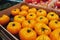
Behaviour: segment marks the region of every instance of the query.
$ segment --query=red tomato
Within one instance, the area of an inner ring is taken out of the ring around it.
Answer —
[[[25,2],[30,3],[32,3],[32,0],[25,0]]]
[[[56,1],[55,6],[58,6],[56,7],[60,8],[60,1],[58,1],[60,0]]]
[[[40,0],[34,0],[35,2],[40,3]]]
[[[35,2],[39,3],[41,1],[39,0],[24,0],[28,3],[32,3]]]
[[[40,0],[45,3],[46,2],[50,3],[52,1],[50,0]]]

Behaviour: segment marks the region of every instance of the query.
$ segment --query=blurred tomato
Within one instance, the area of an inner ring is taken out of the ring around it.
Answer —
[[[58,0],[57,0],[55,4],[55,7],[56,5],[59,9],[60,7],[60,1]]]
[[[39,0],[25,0],[25,2],[30,3],[36,2],[39,3],[41,1]]]
[[[25,2],[30,3],[32,3],[32,0],[25,0]]]

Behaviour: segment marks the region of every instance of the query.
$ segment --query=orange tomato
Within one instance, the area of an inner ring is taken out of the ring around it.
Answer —
[[[49,27],[53,30],[58,29],[56,28],[60,28],[60,21],[56,20],[51,20],[49,24]]]
[[[46,10],[42,9],[39,9],[37,12],[37,16],[47,16],[47,14]]]
[[[22,23],[25,19],[25,17],[20,15],[16,15],[14,18],[14,21],[17,22]]]
[[[37,11],[37,9],[36,8],[32,8],[27,11],[30,13],[36,13]]]
[[[11,22],[7,25],[7,29],[10,33],[15,34],[19,33],[19,32],[21,28],[21,27],[20,23],[16,22]]]
[[[8,15],[2,15],[0,18],[0,24],[4,25],[10,21],[10,19]]]
[[[46,17],[42,16],[40,16],[36,18],[36,21],[42,23],[48,24],[48,20],[49,21]]]
[[[51,31],[50,36],[51,40],[60,40],[60,28],[56,29],[52,32]]]
[[[36,18],[36,14],[32,13],[29,13],[26,17],[26,19],[31,20],[35,19]]]
[[[43,34],[43,35],[38,36],[36,40],[51,40],[48,36]]]
[[[51,32],[51,30],[46,24],[42,23],[36,23],[34,28],[37,34],[39,35],[44,34],[49,35]]]
[[[22,12],[24,10],[25,11],[29,10],[29,7],[26,5],[22,5],[21,8]]]
[[[15,8],[17,9],[12,9],[11,12],[12,15],[15,16],[19,14],[20,10],[21,9]]]
[[[29,13],[26,11],[21,11],[19,14],[20,15],[25,16]]]
[[[23,27],[28,27],[33,28],[36,22],[35,20],[26,20],[22,22],[22,27],[25,28]]]
[[[21,40],[36,40],[37,34],[36,36],[36,32],[32,29],[30,28],[25,27],[27,28],[20,29],[22,30],[19,32],[19,36]]]
[[[59,18],[59,16],[54,12],[50,12],[47,14],[47,18],[50,20],[58,20]]]

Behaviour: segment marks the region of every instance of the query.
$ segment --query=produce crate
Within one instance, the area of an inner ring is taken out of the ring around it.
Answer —
[[[19,40],[17,38],[10,33],[1,25],[0,26],[0,40]]]
[[[20,8],[21,5],[23,5],[23,4],[28,5],[31,9],[33,7],[37,8],[38,9],[42,8],[42,9],[45,9],[47,12],[53,11],[56,12],[60,16],[60,11],[55,10],[47,7],[39,6],[39,7],[38,6],[30,5],[29,4],[22,2],[18,4],[2,11],[0,11],[0,16],[2,16],[4,14],[8,15],[11,18],[10,21],[12,21],[13,20],[13,16],[11,16],[10,12],[11,13],[11,10],[16,8]],[[3,25],[0,27],[0,30],[2,30],[3,32],[6,32],[4,34],[9,34],[7,35],[9,38],[13,40],[19,40],[19,36],[18,35],[15,35],[13,36],[10,32],[7,31],[6,29],[6,26],[7,24]],[[10,38],[11,36],[12,38]],[[14,37],[14,36],[16,36]]]

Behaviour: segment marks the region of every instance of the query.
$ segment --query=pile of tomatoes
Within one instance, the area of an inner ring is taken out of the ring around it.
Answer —
[[[31,4],[41,6],[48,6],[52,0],[25,0],[25,2]]]
[[[5,24],[8,23],[7,28],[6,28],[10,33],[14,35],[18,35],[19,34],[19,37],[21,40],[60,40],[60,20],[59,20],[60,18],[59,18],[59,15],[57,14],[56,13],[51,11],[51,12],[47,12],[46,10],[43,9],[37,9],[33,7],[31,8],[29,6],[26,5],[22,5],[20,8],[16,8],[11,10],[11,15],[13,15],[15,17],[13,18],[13,22],[9,22],[10,19],[10,17],[6,15],[4,15],[0,17],[0,24],[4,25]],[[8,22],[9,22],[9,23]]]
[[[30,3],[36,2],[37,3],[44,2],[42,3],[46,2],[49,2],[53,0],[25,0],[25,2]]]

